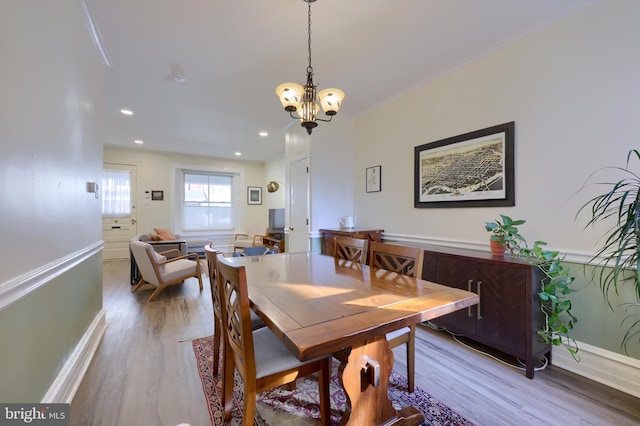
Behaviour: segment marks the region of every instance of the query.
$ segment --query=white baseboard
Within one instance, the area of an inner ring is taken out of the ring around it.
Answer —
[[[43,398],[41,403],[71,403],[80,384],[87,370],[107,327],[106,318],[106,312],[103,308],[96,316],[69,358],[68,358],[60,372]]]
[[[579,350],[578,354],[580,361],[576,362],[566,348],[553,346],[552,351],[552,365],[562,368],[636,397],[640,398],[640,360],[628,357],[581,342],[577,342]]]

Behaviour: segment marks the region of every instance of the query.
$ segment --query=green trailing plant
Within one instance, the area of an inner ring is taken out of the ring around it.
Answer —
[[[535,241],[533,248],[522,248],[517,254],[537,266],[544,274],[538,294],[541,301],[541,309],[545,317],[545,326],[536,332],[545,342],[558,346],[564,344],[576,361],[578,361],[578,347],[576,342],[569,334],[578,319],[571,313],[572,305],[568,295],[576,291],[571,285],[575,278],[571,274],[570,269],[564,266],[558,251],[544,250],[546,243],[542,241]]]
[[[575,360],[579,361],[577,342],[569,335],[574,325],[579,320],[571,313],[572,305],[568,295],[576,291],[570,287],[575,278],[571,274],[569,268],[563,266],[561,257],[558,251],[544,250],[546,243],[542,241],[536,241],[532,248],[528,247],[526,240],[519,232],[518,226],[525,224],[526,220],[514,220],[508,216],[500,214],[500,220],[485,223],[485,229],[492,234],[491,240],[500,242],[511,254],[537,266],[543,274],[538,295],[541,301],[541,309],[545,318],[544,327],[536,332],[547,343],[557,346],[564,344]]]
[[[587,264],[594,266],[593,277],[598,284],[605,300],[611,309],[615,310],[609,297],[613,293],[620,295],[620,287],[626,282],[634,286],[635,300],[622,304],[628,314],[622,322],[629,324],[621,344],[626,352],[628,343],[636,336],[640,336],[640,321],[637,316],[629,313],[633,308],[640,308],[640,277],[638,273],[640,262],[640,176],[629,168],[633,159],[640,162],[640,152],[634,149],[628,152],[625,167],[605,167],[593,173],[581,189],[592,186],[602,186],[606,188],[605,192],[587,201],[578,211],[577,216],[588,211],[591,216],[585,228],[601,222],[609,223],[614,222],[600,241],[605,241],[594,255],[587,260]],[[597,174],[606,170],[620,173],[621,177],[618,181],[592,182],[592,178]]]
[[[507,250],[512,253],[519,251],[523,243],[526,247],[526,240],[520,235],[517,227],[525,223],[525,220],[514,220],[508,216],[500,214],[500,219],[485,223],[485,229],[491,233],[490,240],[498,242],[503,247]]]

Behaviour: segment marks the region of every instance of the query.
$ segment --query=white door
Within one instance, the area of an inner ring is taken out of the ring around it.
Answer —
[[[119,189],[124,189],[123,191],[109,190],[103,178],[102,187],[100,191],[103,202],[102,233],[104,244],[103,260],[122,259],[127,259],[130,257],[129,252],[129,240],[137,234],[137,230],[136,221],[137,221],[135,199],[136,201],[136,166],[110,163],[104,163],[103,168],[104,171],[114,171],[125,180],[117,184]],[[128,202],[129,208],[113,210],[112,204],[106,207],[109,201],[114,201],[114,197],[120,199],[122,202],[121,206],[126,206]],[[129,187],[128,191],[125,189],[127,177],[128,176]],[[109,187],[113,189],[113,179]]]
[[[309,230],[309,165],[308,156],[294,160],[290,165],[290,176],[289,211],[290,213],[288,246],[287,251],[289,252],[310,251]]]

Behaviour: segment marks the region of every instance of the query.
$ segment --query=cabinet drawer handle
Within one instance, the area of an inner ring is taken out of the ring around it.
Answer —
[[[478,281],[477,286],[478,301],[477,310],[477,319],[480,320],[482,319],[481,310],[481,291],[482,281]]]
[[[471,292],[472,290],[472,284],[473,280],[468,280],[468,289],[467,291]],[[472,317],[473,316],[472,312],[472,308],[470,305],[468,308],[468,317]]]

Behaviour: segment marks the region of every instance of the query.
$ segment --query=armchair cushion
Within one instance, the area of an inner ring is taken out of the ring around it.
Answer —
[[[174,261],[170,261],[160,266],[161,272],[162,277],[164,281],[171,281],[175,280],[184,275],[187,271],[192,271],[192,273],[196,273],[197,264],[196,261],[188,259],[179,259]]]

